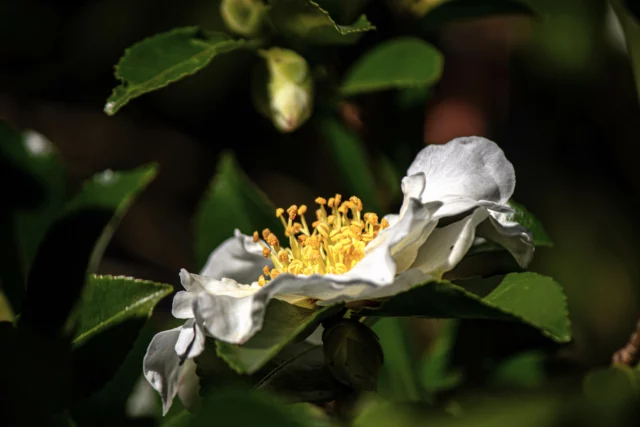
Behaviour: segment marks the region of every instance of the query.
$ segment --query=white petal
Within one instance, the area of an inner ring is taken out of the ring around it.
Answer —
[[[190,293],[193,295],[203,291],[215,295],[225,295],[237,298],[253,294],[262,288],[257,285],[242,285],[233,279],[225,278],[219,280],[212,277],[190,273],[186,269],[181,269],[180,274],[181,282],[185,288],[191,289]],[[258,276],[254,276],[251,281],[255,281]],[[192,301],[195,296],[192,296]]]
[[[189,291],[178,291],[174,297],[172,305],[172,315],[179,319],[190,319],[194,317],[192,307],[193,303],[196,293],[195,291],[187,292]]]
[[[262,272],[262,268],[266,265],[271,266],[270,261],[266,259],[262,256],[262,248],[257,242],[253,242],[253,238],[242,234],[238,229],[235,229],[235,236],[226,240],[212,252],[204,268],[202,270],[200,274],[218,279],[229,278],[241,283],[252,283]]]
[[[192,360],[190,359],[185,361],[179,380],[178,392],[178,396],[183,405],[190,411],[194,410],[199,400],[199,393],[200,383],[199,378],[196,372],[197,364]]]
[[[435,229],[429,238],[419,251],[415,261],[409,270],[418,270],[423,274],[426,280],[434,277],[439,278],[445,273],[451,270],[459,263],[470,248],[474,241],[476,228],[480,223],[488,218],[489,214],[487,210],[483,208],[478,208],[470,215],[458,221],[441,228]],[[412,271],[411,275],[417,274]]]
[[[163,415],[167,413],[178,390],[178,381],[181,370],[180,359],[174,348],[178,339],[182,327],[161,332],[155,335],[150,344],[143,361],[143,374],[152,387],[159,393],[162,401]]]
[[[241,285],[231,281],[223,282],[207,277],[190,274],[185,271],[180,272],[184,282],[190,280],[198,281],[200,286],[208,291],[200,293],[194,303],[194,309],[196,320],[206,333],[220,340],[232,343],[244,343],[261,328],[265,310],[271,298],[282,296],[290,299],[299,296],[320,300],[317,305],[331,305],[336,303],[361,299],[377,288],[388,286],[393,283],[396,273],[396,262],[393,257],[409,257],[409,266],[419,251],[416,242],[421,244],[435,224],[430,223],[429,205],[422,204],[414,198],[409,204],[407,211],[393,226],[386,229],[372,242],[368,245],[364,257],[353,269],[342,275],[326,275],[296,276],[288,274],[281,274],[264,287],[256,290],[254,286]],[[244,289],[251,289],[250,293]]]
[[[454,139],[443,145],[429,145],[419,153],[407,172],[408,177],[424,173],[425,184],[420,196],[421,201],[444,201],[443,212],[436,213],[438,217],[457,215],[477,206],[476,202],[487,202],[483,205],[493,209],[506,204],[515,189],[515,173],[512,165],[506,158],[502,150],[493,142],[481,137],[473,136]],[[419,179],[411,178],[414,182],[407,186],[407,191],[411,191],[413,196],[418,187],[416,183]],[[403,191],[405,185],[403,180]]]
[[[526,268],[532,260],[535,248],[532,242],[532,237],[530,232],[525,228],[516,222],[510,220],[510,215],[498,214],[492,212],[490,218],[478,226],[477,234],[495,242],[507,249],[522,268]]]
[[[205,346],[205,336],[203,331],[196,323],[194,319],[189,319],[183,326],[177,341],[174,347],[175,351],[182,360],[194,358],[201,354]]]

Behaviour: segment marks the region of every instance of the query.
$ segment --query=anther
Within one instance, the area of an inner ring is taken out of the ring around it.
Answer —
[[[253,242],[256,242],[256,244],[259,240],[259,235],[257,231],[254,231],[252,238],[253,236]]]
[[[284,211],[284,209],[282,208],[277,208],[276,211],[276,217],[279,217],[283,215]]]
[[[265,248],[262,249],[262,254],[264,258],[268,258],[271,253],[271,251],[270,249],[265,247]]]

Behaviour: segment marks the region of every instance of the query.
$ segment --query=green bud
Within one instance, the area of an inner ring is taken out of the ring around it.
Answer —
[[[266,6],[262,0],[222,0],[220,6],[220,12],[223,19],[228,28],[235,33],[245,37],[255,37],[261,34],[266,27]]]
[[[266,50],[262,50],[258,52],[265,60],[263,66],[258,67],[254,76],[254,101],[258,110],[273,121],[275,127],[282,132],[291,132],[297,129],[310,117],[313,107],[313,81],[308,64],[304,58],[292,50],[275,47]]]
[[[343,383],[358,390],[375,390],[379,373],[383,363],[383,354],[377,335],[364,324],[350,319],[343,319],[327,327],[323,334],[323,345],[326,363],[334,377]]]

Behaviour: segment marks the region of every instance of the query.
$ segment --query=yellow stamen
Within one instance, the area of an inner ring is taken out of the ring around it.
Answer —
[[[275,215],[280,218],[289,242],[289,248],[280,246],[279,238],[267,228],[262,231],[262,236],[268,245],[260,242],[263,247],[263,257],[272,259],[273,268],[265,267],[257,283],[267,283],[282,273],[311,275],[312,274],[344,274],[356,265],[364,256],[366,245],[374,239],[381,230],[390,225],[384,217],[380,223],[377,214],[368,212],[363,214],[363,205],[361,200],[354,196],[344,201],[339,193],[327,200],[319,196],[315,201],[320,207],[315,211],[316,217],[310,229],[304,216],[308,210],[307,205],[292,205],[286,210],[278,208]],[[254,241],[258,242],[258,232],[253,235]],[[287,220],[284,215],[285,211],[289,215]],[[299,222],[294,221],[299,217]]]
[[[259,240],[259,235],[257,231],[254,231],[252,238],[253,236],[253,242],[258,242]]]

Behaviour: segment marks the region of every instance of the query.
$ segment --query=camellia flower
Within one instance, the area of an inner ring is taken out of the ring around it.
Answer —
[[[233,344],[243,344],[261,329],[266,308],[272,298],[311,308],[342,303],[357,304],[362,301],[383,299],[429,281],[439,279],[457,265],[479,236],[504,246],[522,267],[528,266],[534,251],[530,233],[517,223],[509,220],[511,209],[507,204],[515,188],[515,171],[496,143],[481,137],[462,137],[443,145],[430,145],[419,153],[402,181],[404,200],[399,213],[380,218],[374,213],[365,213],[362,203],[356,196],[344,201],[339,194],[329,199],[317,198],[316,221],[307,221],[308,209],[305,205],[276,210],[276,214],[281,220],[289,242],[282,242],[268,229],[246,236],[238,231],[213,252],[200,275],[190,273],[183,269],[179,274],[185,290],[177,293],[173,302],[173,316],[186,320],[184,326],[157,334],[151,342],[144,361],[144,376],[161,395],[166,412],[178,390],[182,362],[203,352],[206,335]]]

